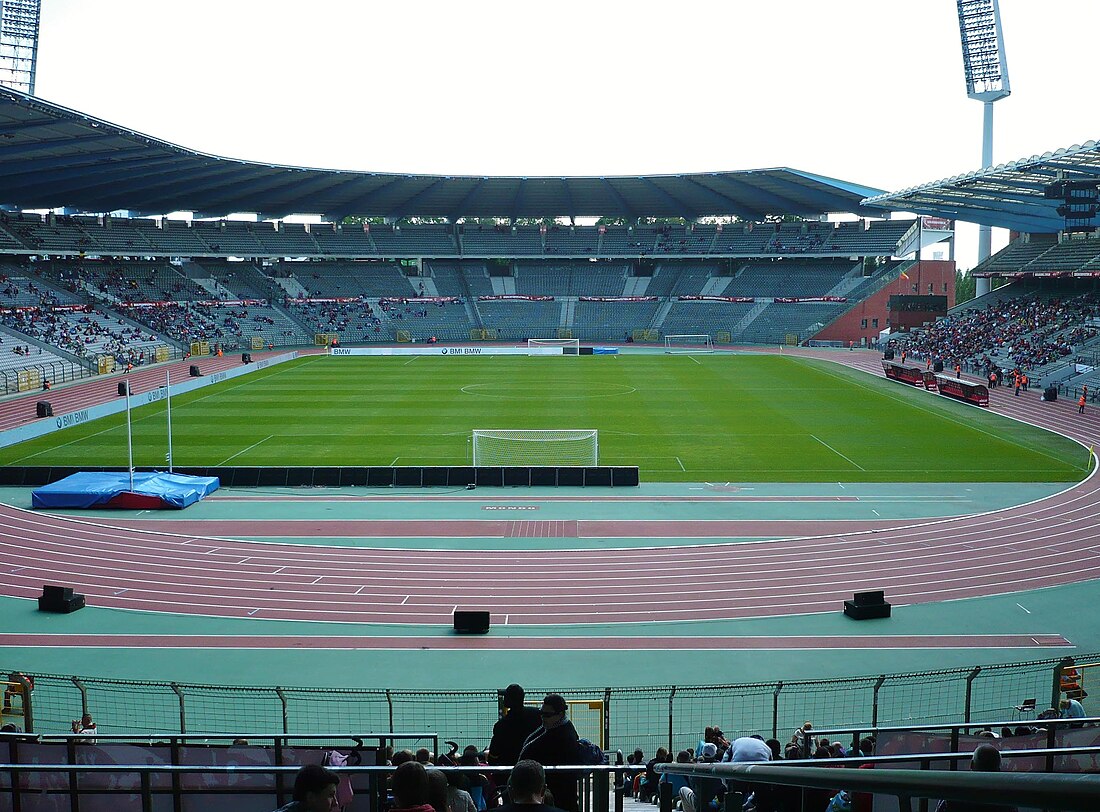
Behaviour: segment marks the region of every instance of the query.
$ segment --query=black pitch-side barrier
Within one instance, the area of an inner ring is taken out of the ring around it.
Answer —
[[[495,466],[489,467],[456,466],[350,467],[174,467],[174,473],[198,476],[217,476],[224,487],[286,487],[303,486],[350,487],[466,487],[470,485],[497,487],[631,487],[639,485],[639,468],[634,466],[558,467]],[[0,466],[0,486],[35,487],[49,484],[81,471],[126,471],[119,467],[62,467]]]

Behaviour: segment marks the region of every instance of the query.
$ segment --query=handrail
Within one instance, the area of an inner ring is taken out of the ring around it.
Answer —
[[[162,742],[219,739],[252,739],[275,740],[297,739],[304,740],[339,739],[423,739],[438,740],[439,733],[422,731],[371,733],[350,733],[346,731],[327,733],[273,733],[269,731],[253,733],[242,732],[224,733],[159,733],[147,735],[94,733],[94,738],[99,741],[136,742]],[[58,741],[72,741],[79,743],[92,737],[87,734],[57,733],[10,733],[0,733],[0,740],[17,737],[26,740],[33,740],[37,742]]]
[[[899,726],[850,726],[831,728],[812,728],[802,732],[814,737],[822,734],[900,732],[921,732],[939,730],[989,729],[1003,727],[1015,728],[1020,726],[1041,727],[1072,727],[1084,725],[1100,725],[1100,717],[1063,718],[1059,717],[1052,719],[1044,719],[956,723],[918,724]]]
[[[908,798],[933,798],[966,802],[1000,803],[1014,806],[1086,812],[1100,808],[1100,774],[1050,774],[978,773],[914,770],[839,770],[822,769],[828,760],[819,760],[816,766],[791,766],[805,762],[786,764],[752,763],[720,763],[703,765],[673,764],[654,765],[657,772],[691,776],[712,777],[743,782],[831,790],[896,795],[904,808]]]

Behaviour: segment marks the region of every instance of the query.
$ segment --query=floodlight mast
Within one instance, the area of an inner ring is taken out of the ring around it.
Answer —
[[[0,84],[30,95],[34,95],[39,32],[41,0],[0,0]]]
[[[983,102],[982,168],[992,167],[993,115],[993,103],[1011,94],[998,0],[957,0],[957,5],[966,84],[968,97]],[[979,263],[991,255],[991,226],[981,225],[979,229]],[[976,279],[976,293],[978,297],[989,292],[990,284],[989,279]]]

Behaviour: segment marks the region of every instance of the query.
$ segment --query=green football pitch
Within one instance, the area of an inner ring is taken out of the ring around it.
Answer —
[[[788,357],[737,355],[625,355],[572,357],[309,357],[172,398],[174,461],[177,466],[466,465],[472,429],[598,429],[601,465],[638,465],[643,481],[1075,481],[1087,474],[1088,452],[1073,441],[980,409],[826,363]],[[126,467],[125,416],[117,415],[0,450],[0,464]],[[166,405],[159,401],[133,413],[134,459],[139,468],[163,467],[166,449]]]

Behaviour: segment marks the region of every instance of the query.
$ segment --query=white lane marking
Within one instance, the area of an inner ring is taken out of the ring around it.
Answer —
[[[693,356],[689,355],[688,358],[696,363],[700,365],[702,365],[700,361],[699,361]]]
[[[1026,609],[1022,604],[1016,603],[1017,606],[1022,609],[1025,613],[1030,614],[1031,614],[1030,610]]]
[[[847,461],[862,471],[866,471],[867,470],[857,463],[828,444],[826,443],[815,435],[811,434],[810,437],[834,453]]]
[[[403,365],[407,365],[411,363],[421,356],[415,356],[414,354],[414,356],[404,363]]]
[[[265,442],[273,438],[276,435],[269,435],[261,440],[234,454],[222,461],[219,465],[225,465],[226,463]]]
[[[393,461],[391,462],[390,467],[391,467],[395,466],[400,457],[395,457]]]

